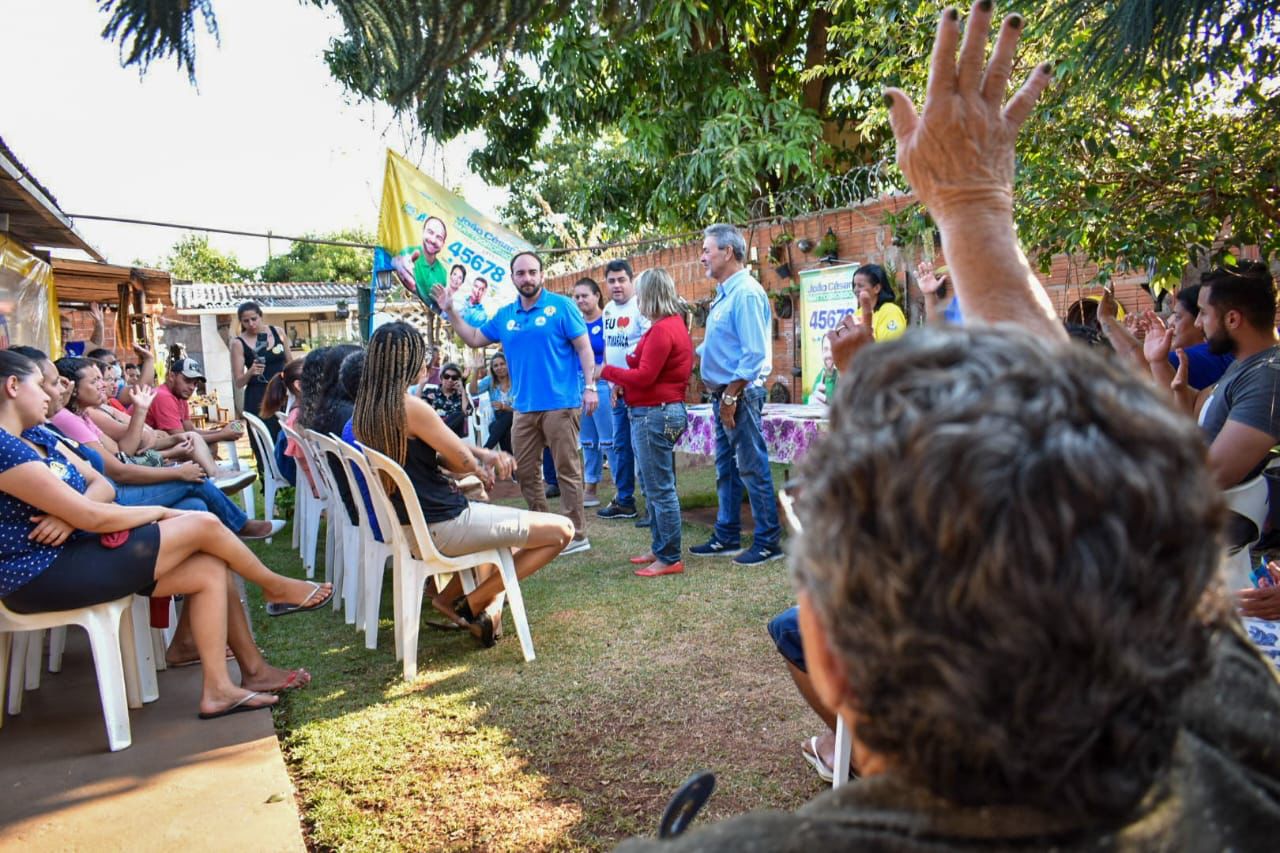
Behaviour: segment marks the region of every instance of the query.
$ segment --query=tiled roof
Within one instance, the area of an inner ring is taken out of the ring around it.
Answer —
[[[321,283],[309,283],[181,284],[174,283],[170,288],[174,305],[180,311],[231,313],[243,302],[255,301],[265,309],[311,309],[322,308],[332,310],[338,300],[346,299],[354,311],[357,298],[357,285],[353,283]]]

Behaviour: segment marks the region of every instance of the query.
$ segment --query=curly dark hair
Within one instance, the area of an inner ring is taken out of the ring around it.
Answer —
[[[839,385],[828,436],[805,456],[797,508],[805,533],[794,541],[791,567],[844,671],[858,739],[917,784],[959,805],[1019,805],[1107,821],[1129,813],[1170,759],[1183,691],[1207,672],[1208,622],[1228,617],[1222,590],[1210,587],[1219,561],[1223,503],[1205,468],[1205,447],[1193,422],[1168,408],[1153,389],[1081,346],[1043,344],[1021,330],[972,329],[922,330],[860,352],[851,371],[859,381]]]
[[[304,363],[303,382],[303,408],[298,421],[305,427],[326,434],[333,433],[340,434],[345,423],[350,417],[355,401],[347,396],[339,381],[341,366],[346,357],[361,350],[360,346],[352,344],[344,344],[329,347],[322,361],[318,384],[318,393],[307,395],[305,386],[308,369]]]

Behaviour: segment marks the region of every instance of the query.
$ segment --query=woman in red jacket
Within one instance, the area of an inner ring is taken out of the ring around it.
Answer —
[[[652,539],[651,553],[631,558],[631,562],[642,567],[634,573],[645,578],[682,573],[681,515],[677,491],[673,448],[687,427],[685,393],[693,363],[693,348],[672,277],[663,269],[649,269],[641,274],[637,283],[638,310],[653,324],[640,340],[634,353],[627,356],[628,370],[606,365],[601,376],[625,390],[637,467],[645,493]]]

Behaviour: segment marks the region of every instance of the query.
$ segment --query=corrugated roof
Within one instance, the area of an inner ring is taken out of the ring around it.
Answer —
[[[265,310],[284,310],[325,308],[331,310],[339,300],[347,300],[353,309],[357,298],[357,285],[353,283],[328,283],[306,282],[302,283],[259,283],[225,284],[207,283],[173,284],[170,289],[174,305],[180,311],[191,311],[203,313],[232,313],[242,302],[255,301]]]
[[[52,194],[32,175],[0,137],[0,212],[10,214],[9,234],[26,246],[81,249],[100,262],[106,259],[74,229],[69,218],[61,210]]]

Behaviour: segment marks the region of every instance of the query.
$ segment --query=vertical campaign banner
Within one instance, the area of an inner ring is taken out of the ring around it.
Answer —
[[[374,284],[388,279],[403,293],[420,299],[435,311],[431,290],[436,285],[448,286],[452,277],[460,276],[464,282],[455,295],[455,308],[474,325],[518,296],[510,280],[509,263],[516,254],[534,248],[519,236],[483,215],[393,151],[388,149],[374,260]]]
[[[824,352],[825,334],[839,324],[846,314],[856,312],[858,305],[852,283],[853,275],[860,265],[855,263],[800,271],[800,321],[795,332],[801,336],[802,379],[805,397],[809,395],[824,365],[824,358],[830,358],[829,349]]]

